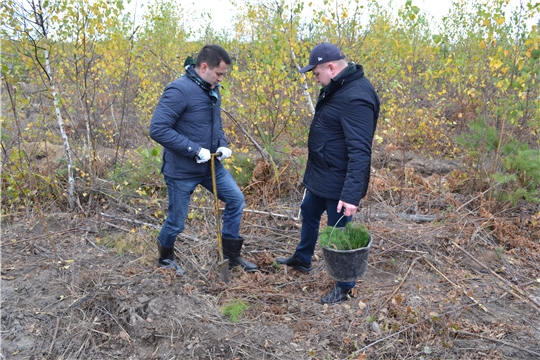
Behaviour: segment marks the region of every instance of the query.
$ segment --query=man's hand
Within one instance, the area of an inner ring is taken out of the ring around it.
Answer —
[[[196,158],[197,159],[197,163],[204,163],[210,160],[211,154],[209,150],[205,148],[201,148]]]
[[[221,153],[222,155],[216,158],[220,161],[224,160],[222,159],[230,158],[232,154],[232,152],[229,148],[225,147],[219,147],[216,151],[216,153]]]
[[[337,211],[339,214],[343,208],[343,214],[346,216],[351,216],[355,214],[357,210],[358,206],[353,205],[342,201],[341,200],[338,202]]]

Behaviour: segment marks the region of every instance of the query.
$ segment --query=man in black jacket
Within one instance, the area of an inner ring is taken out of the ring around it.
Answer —
[[[380,101],[372,85],[364,75],[363,67],[352,62],[348,63],[343,53],[334,45],[325,42],[313,48],[310,54],[309,64],[300,70],[301,74],[310,71],[322,86],[311,125],[308,140],[308,158],[304,178],[304,185],[307,191],[301,206],[302,223],[301,238],[294,254],[288,258],[277,258],[276,262],[290,266],[299,271],[308,272],[312,270],[311,262],[318,237],[321,217],[326,210],[329,226],[343,227],[352,220],[352,215],[356,213],[361,199],[366,195],[370,176],[372,142],[379,114]],[[337,303],[348,299],[356,282],[337,282],[334,288],[321,299],[323,303]]]
[[[245,199],[234,179],[221,163],[223,159],[228,158],[232,155],[222,127],[220,84],[232,61],[227,52],[219,45],[205,45],[196,57],[195,64],[187,64],[185,74],[166,87],[152,117],[150,128],[150,137],[163,146],[163,163],[161,171],[167,184],[169,205],[167,218],[158,237],[159,265],[166,268],[175,268],[178,273],[183,274],[184,270],[175,262],[174,247],[176,236],[184,230],[184,224],[188,214],[190,196],[199,184],[212,192],[212,182],[210,164],[211,153],[222,153],[215,165],[217,191],[219,199],[226,203],[223,215],[222,238],[224,258],[229,259],[229,267],[240,265],[247,271],[256,271],[258,266],[244,260],[240,255],[244,239],[239,236],[239,230]]]

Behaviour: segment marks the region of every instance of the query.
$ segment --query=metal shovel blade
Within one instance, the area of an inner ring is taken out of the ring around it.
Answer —
[[[220,276],[221,281],[225,282],[223,283],[228,283],[229,281],[229,259],[224,259],[224,260],[218,263],[218,265]]]

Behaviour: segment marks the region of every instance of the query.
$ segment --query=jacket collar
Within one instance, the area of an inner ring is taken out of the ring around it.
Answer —
[[[205,81],[199,76],[195,70],[194,65],[188,65],[185,67],[186,71],[186,76],[198,85],[202,90],[208,94],[211,99],[213,104],[216,104],[219,98],[218,90],[221,85],[217,84],[212,90],[211,84]]]
[[[321,88],[317,102],[318,102],[325,98],[327,94],[328,94],[351,79],[361,78],[364,74],[362,65],[358,65],[353,62],[350,62],[347,67],[340,72],[337,76],[331,79],[330,83],[325,86]]]
[[[186,76],[196,83],[197,85],[207,93],[211,91],[211,84],[205,81],[199,76],[195,70],[195,69],[194,65],[189,65],[185,67],[186,71]]]
[[[347,67],[342,70],[338,75],[331,79],[330,83],[325,86],[321,89],[321,92],[327,93],[331,91],[335,86],[339,86],[340,82],[342,85],[346,80],[345,78],[350,75],[359,71],[361,77],[363,74],[363,69],[361,65],[358,65],[353,62],[350,62]]]

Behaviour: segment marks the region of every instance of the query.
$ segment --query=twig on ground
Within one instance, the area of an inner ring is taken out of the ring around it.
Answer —
[[[464,207],[473,201],[479,198],[484,195],[488,192],[492,190],[495,187],[493,186],[492,186],[477,196],[471,199],[463,204],[458,208],[454,211],[457,213]]]
[[[43,214],[41,210],[41,206],[37,198],[34,195],[34,199],[35,207],[37,210],[39,217],[40,220],[45,231],[45,233],[50,244],[56,257],[59,261],[64,261],[58,253],[55,243],[53,240],[48,228],[47,223],[44,218]]]
[[[51,232],[50,231],[50,235],[56,236],[62,234],[70,232],[80,231],[93,232],[93,230],[91,230],[84,228],[79,227],[76,227],[67,229],[59,231]],[[46,233],[31,238],[19,239],[16,240],[15,243],[21,243],[33,241],[43,237],[47,237],[49,235]]]
[[[103,249],[98,246],[92,241],[88,238],[88,235],[89,231],[86,231],[84,238],[88,243],[89,243],[95,248],[103,253],[106,253],[106,250]]]
[[[149,227],[157,229],[161,229],[161,226],[153,224],[140,221],[112,215],[101,212],[100,214],[105,217],[111,218],[131,223]],[[297,221],[297,219],[289,215],[285,215],[273,213],[265,211],[245,209],[242,212],[261,214],[269,215],[274,217],[285,218]],[[183,236],[193,240],[198,240],[198,239],[185,234],[181,232],[180,236]],[[198,207],[199,209],[206,210],[214,210],[206,207]],[[220,212],[224,210],[224,208],[220,208]]]
[[[454,283],[450,280],[432,264],[425,258],[423,259],[440,275],[448,282],[452,285],[458,289],[463,291],[464,294],[468,297],[475,303],[483,310],[486,312],[488,312],[487,308],[480,303],[471,296],[462,288],[458,285]]]
[[[410,329],[415,327],[423,323],[431,320],[431,318],[427,318],[409,326],[397,332],[393,333],[370,344],[358,350],[351,354],[348,358],[350,358],[350,356],[355,356],[360,354],[360,353],[377,344],[393,337],[409,330]]]
[[[536,303],[536,301],[529,295],[525,293],[516,287],[507,280],[496,273],[484,264],[478,260],[472,255],[464,249],[457,244],[458,243],[453,242],[454,247],[455,246],[463,252],[474,261],[479,265],[488,271],[494,276],[500,280],[508,286],[513,290],[512,292],[515,296],[519,298],[524,297],[540,312],[540,305]]]
[[[351,356],[355,356],[360,354],[360,353],[377,344],[409,330],[410,329],[422,324],[428,321],[432,321],[432,318],[426,318],[409,326],[397,332],[388,335],[356,351],[349,355],[348,360]],[[457,312],[455,308],[438,315],[440,317]],[[457,307],[461,309],[469,306],[469,304],[465,304]],[[345,360],[347,359],[342,359]]]
[[[385,220],[394,216],[407,220],[415,222],[429,222],[437,220],[438,216],[432,215],[422,215],[414,214],[400,213],[392,216],[386,213],[377,213],[369,216],[369,218],[372,218],[381,220]]]
[[[460,330],[455,330],[451,328],[451,330],[455,333],[464,335],[477,337],[483,340],[487,340],[507,346],[523,351],[524,351],[540,359],[540,353],[529,350],[518,344],[515,345],[511,343],[489,337],[483,336],[479,334],[476,334]]]
[[[132,232],[128,229],[127,229],[124,227],[119,226],[108,222],[103,222],[107,225],[121,230],[125,232]]]
[[[109,315],[113,320],[120,328],[123,331],[117,336],[120,337],[122,339],[127,340],[127,341],[131,347],[132,343],[131,338],[129,334],[125,329],[119,322],[116,318],[111,312],[104,308],[103,307],[103,311]],[[124,333],[125,335],[125,336],[123,335]]]
[[[119,284],[103,284],[98,286],[91,290],[88,294],[81,298],[73,302],[67,309],[61,311],[66,311],[70,309],[74,308],[78,306],[82,303],[89,299],[92,295],[103,288],[108,287],[120,287],[133,285],[133,283],[123,283]]]
[[[184,253],[180,251],[178,247],[175,246],[175,250],[182,255],[185,259],[189,261],[192,265],[199,273],[208,284],[209,286],[213,286],[212,282],[207,278],[205,274],[203,274],[199,267],[196,263],[192,261],[190,257],[185,255]]]
[[[411,271],[413,267],[416,262],[420,257],[418,257],[414,259],[409,268],[407,272],[399,284],[395,289],[391,295],[385,299],[379,307],[376,312],[377,313],[382,309],[389,300],[393,298],[393,297],[401,287],[404,283],[407,277]]]
[[[161,227],[157,225],[143,222],[136,220],[120,217],[115,216],[101,212],[100,213],[101,215],[105,217],[111,218],[124,221],[127,222],[145,226],[158,229],[161,229]]]
[[[237,344],[241,346],[236,349],[241,350],[242,347],[248,347],[253,349],[265,355],[265,356],[269,356],[278,359],[282,359],[278,355],[268,352],[263,349],[255,347],[255,346],[238,341],[231,338],[230,337],[227,341],[232,342]],[[245,355],[250,355],[248,354],[244,352]]]
[[[51,342],[49,349],[49,356],[52,352],[53,348],[55,342],[56,342],[59,326],[60,322],[60,318],[58,316],[57,319],[52,341]]]

